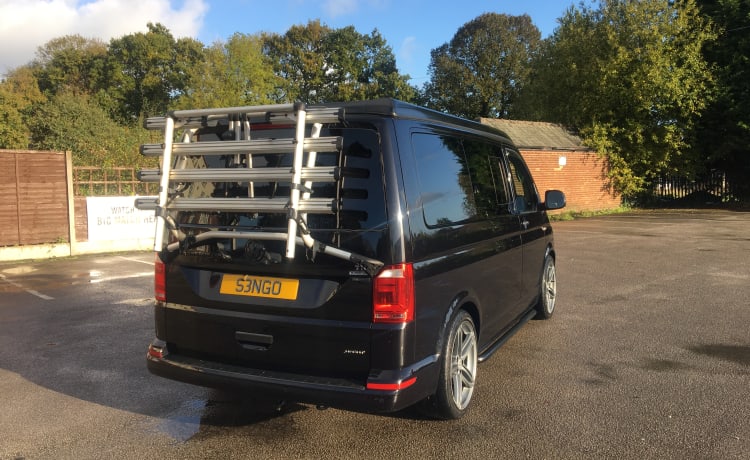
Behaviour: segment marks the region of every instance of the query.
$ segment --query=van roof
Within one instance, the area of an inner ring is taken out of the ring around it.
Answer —
[[[491,135],[502,137],[505,141],[510,142],[510,138],[505,132],[493,127],[469,120],[391,98],[382,98],[373,100],[316,104],[310,104],[311,107],[343,107],[346,113],[351,114],[374,115],[405,119],[423,120],[445,125],[450,125],[482,132]]]

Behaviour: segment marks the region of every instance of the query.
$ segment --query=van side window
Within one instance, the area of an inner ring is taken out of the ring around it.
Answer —
[[[454,137],[423,133],[413,133],[412,142],[417,169],[417,174],[420,185],[422,206],[425,223],[430,227],[451,225],[464,222],[476,215],[476,207],[473,196],[469,172],[463,153],[460,139]]]
[[[463,143],[465,153],[469,167],[475,201],[480,216],[487,217],[500,214],[507,213],[510,200],[503,178],[500,166],[501,159],[499,155],[501,148],[495,145],[472,139],[465,139]]]
[[[513,208],[516,213],[533,212],[537,210],[538,202],[537,192],[530,174],[520,154],[514,150],[509,149],[505,149],[505,153],[508,160],[508,164],[510,171],[510,180],[515,193],[514,204]]]

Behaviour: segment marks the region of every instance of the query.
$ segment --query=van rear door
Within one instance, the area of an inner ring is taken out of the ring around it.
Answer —
[[[277,213],[182,211],[174,218],[180,231],[187,235],[176,252],[166,255],[166,304],[162,311],[157,313],[157,335],[168,343],[170,350],[195,358],[263,370],[364,380],[370,368],[370,332],[372,316],[372,268],[355,260],[347,261],[299,246],[293,260],[284,259],[285,241],[263,240],[262,234],[281,231],[286,225],[287,215]],[[338,180],[311,187],[310,196],[334,200],[334,212],[328,215],[307,215],[307,229],[316,241],[343,249],[369,259],[386,260],[387,232],[381,155],[378,132],[370,127],[336,127],[324,128],[324,136],[341,136],[343,141],[341,153],[318,158],[318,164],[337,167]],[[210,189],[213,196],[231,197],[268,197],[289,196],[289,184],[269,181],[252,183],[214,183],[202,185],[202,190]],[[292,165],[289,156],[253,155],[249,168],[282,168]],[[207,167],[232,168],[234,156],[205,158]],[[232,238],[231,232],[256,232],[262,236],[252,239]],[[222,231],[219,237],[201,241],[196,237],[205,231]],[[276,136],[275,129],[255,130],[270,139]],[[220,128],[214,128],[209,139],[224,138]]]

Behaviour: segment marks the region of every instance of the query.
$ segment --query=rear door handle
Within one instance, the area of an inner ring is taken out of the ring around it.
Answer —
[[[249,350],[260,351],[264,351],[269,349],[273,343],[273,336],[265,334],[250,333],[238,331],[236,331],[235,338],[242,347]]]
[[[524,228],[524,230],[528,229],[529,223],[529,221],[524,219],[521,223]]]

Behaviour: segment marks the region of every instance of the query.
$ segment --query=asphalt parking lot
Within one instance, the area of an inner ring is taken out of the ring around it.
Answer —
[[[430,421],[411,411],[385,416],[325,409],[289,402],[284,406],[249,395],[231,395],[153,377],[145,370],[145,349],[152,336],[151,302],[151,253],[120,254],[0,264],[0,459],[93,458],[603,458],[633,459],[656,458],[747,459],[750,451],[750,213],[723,211],[652,211],[555,223],[559,293],[556,313],[551,321],[531,321],[481,367],[471,413],[459,421]]]

